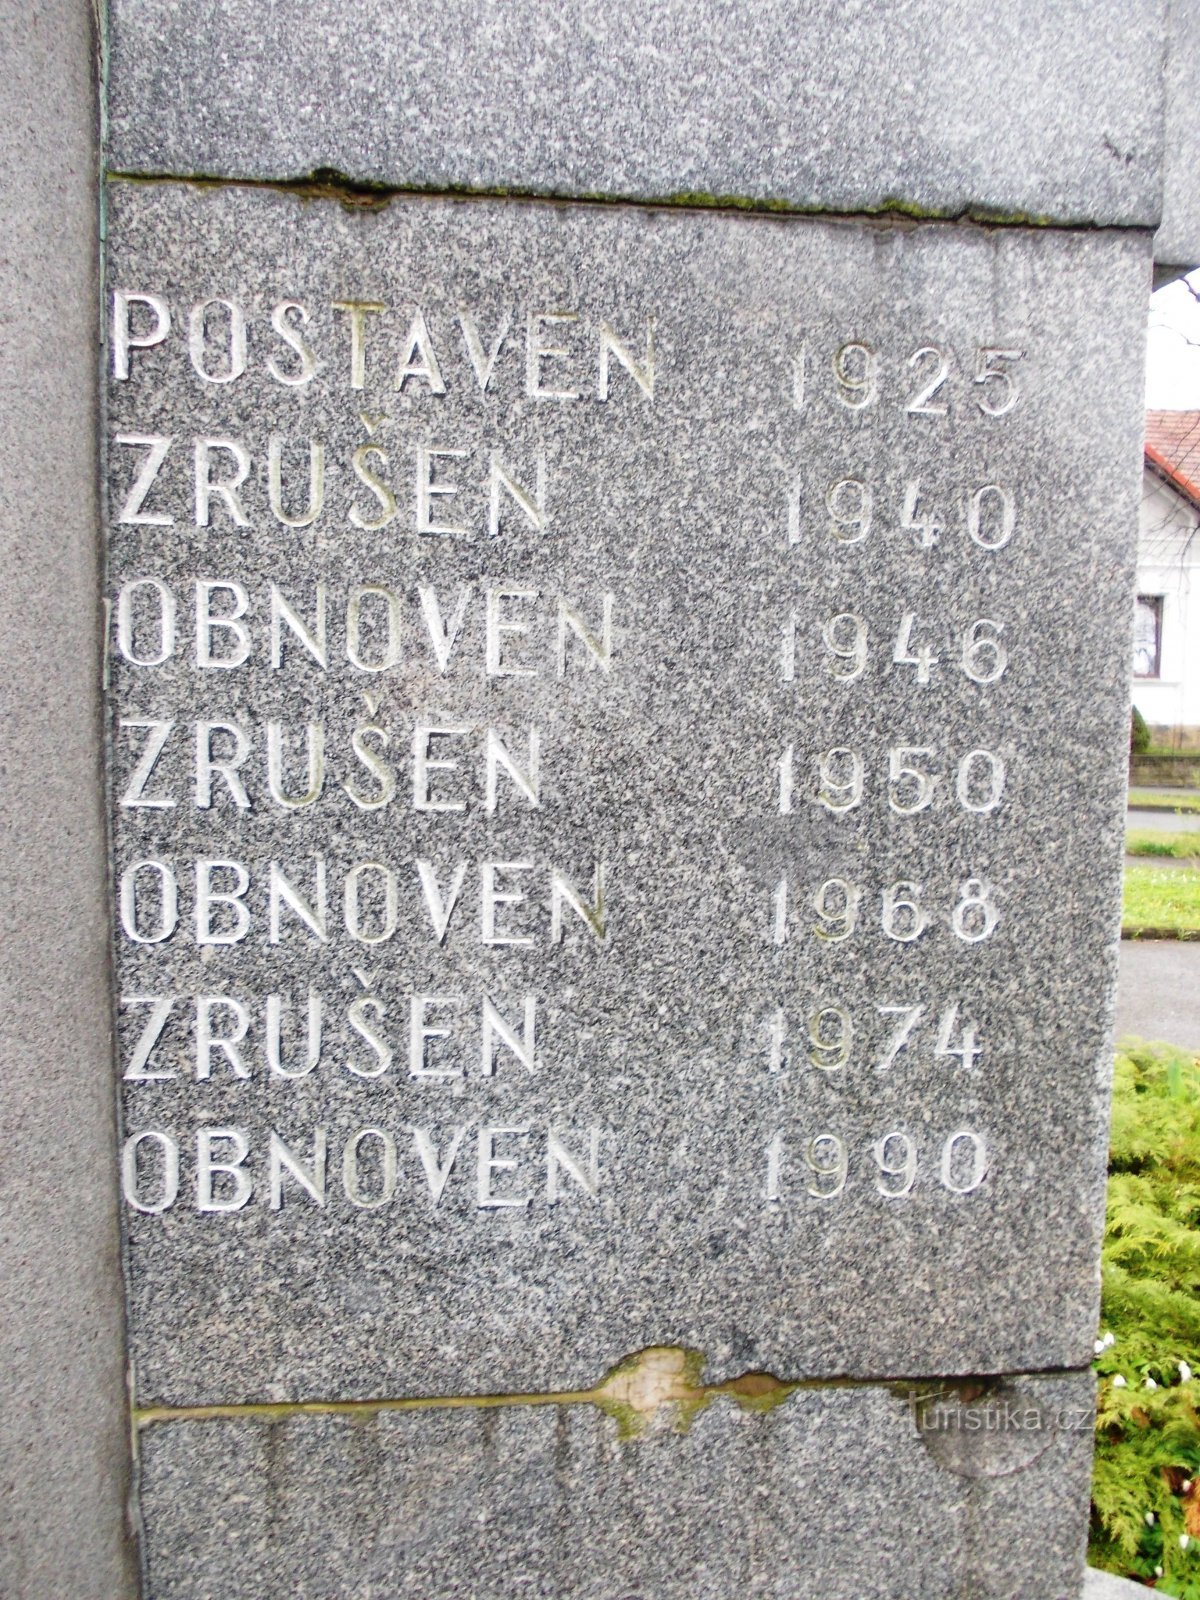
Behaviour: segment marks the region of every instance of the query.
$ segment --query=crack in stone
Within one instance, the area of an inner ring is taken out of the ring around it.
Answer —
[[[278,1422],[294,1416],[339,1416],[364,1418],[383,1413],[444,1409],[477,1410],[538,1406],[594,1405],[615,1421],[622,1439],[668,1428],[685,1433],[693,1421],[718,1395],[730,1396],[744,1412],[766,1413],[785,1403],[795,1392],[846,1389],[885,1389],[919,1417],[919,1404],[952,1397],[967,1404],[988,1396],[1007,1380],[1005,1376],[914,1378],[830,1378],[782,1379],[770,1373],[753,1370],[719,1383],[706,1384],[701,1377],[706,1358],[701,1351],[679,1346],[651,1346],[622,1359],[593,1388],[532,1393],[459,1396],[433,1396],[353,1400],[323,1400],[131,1407],[134,1431],[165,1423],[255,1419]],[[1025,1381],[1074,1375],[1076,1368],[1013,1375]]]
[[[1048,215],[1011,212],[971,202],[955,209],[926,207],[893,196],[857,211],[845,211],[772,197],[685,191],[643,195],[588,191],[568,193],[501,185],[397,184],[354,178],[334,167],[319,166],[307,174],[290,177],[250,177],[213,174],[105,169],[105,181],[145,185],[186,185],[201,189],[248,189],[290,194],[304,201],[331,200],[351,210],[382,211],[395,199],[508,200],[524,204],[575,205],[689,211],[707,211],[781,217],[799,217],[907,228],[930,222],[989,230],[1012,227],[1085,233],[1114,231],[1154,234],[1152,225],[1057,219]]]

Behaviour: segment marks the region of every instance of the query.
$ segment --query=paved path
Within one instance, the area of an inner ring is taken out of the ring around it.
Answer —
[[[1144,1586],[1089,1568],[1086,1574],[1083,1593],[1083,1600],[1134,1600],[1153,1592]]]
[[[1200,811],[1181,815],[1173,811],[1145,809],[1129,809],[1127,813],[1127,829],[1151,829],[1174,832],[1200,831]]]
[[[1116,1013],[1116,1036],[1133,1035],[1149,1040],[1162,1040],[1200,1052],[1200,941],[1122,940],[1120,956],[1120,972]]]

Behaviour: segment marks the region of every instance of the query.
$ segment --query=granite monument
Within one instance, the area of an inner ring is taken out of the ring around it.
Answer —
[[[1191,79],[1166,43],[1185,22],[1157,4],[1015,8],[948,19],[941,6],[626,7],[258,8],[115,0],[103,30],[102,417],[74,446],[86,480],[101,484],[103,647],[70,646],[101,681],[110,867],[79,902],[111,937],[114,1053],[95,1001],[80,1072],[116,1078],[115,1127],[93,1117],[95,1209],[120,1218],[133,1538],[145,1597],[349,1596],[965,1600],[1082,1594],[1120,853],[1145,304],[1153,264],[1189,265],[1200,247],[1182,133]],[[82,1581],[18,1546],[0,1585],[16,1594],[87,1590]],[[99,771],[99,706],[56,662],[39,692],[79,713]],[[128,1549],[112,1539],[90,1569],[97,1595],[132,1594]],[[21,881],[54,878],[54,818],[28,793],[38,843]],[[116,1271],[89,1302],[115,1351]]]

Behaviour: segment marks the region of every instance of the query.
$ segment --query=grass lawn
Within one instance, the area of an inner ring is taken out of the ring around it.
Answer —
[[[1134,864],[1125,868],[1122,932],[1125,937],[1200,938],[1200,870],[1164,869],[1151,865]]]
[[[1129,789],[1127,803],[1130,808],[1175,811],[1182,813],[1200,813],[1200,795],[1193,791],[1181,790],[1176,793],[1165,794],[1161,792],[1144,789]]]
[[[1126,831],[1125,850],[1128,855],[1182,859],[1200,859],[1200,830],[1174,832],[1160,831],[1156,829],[1133,829]]]

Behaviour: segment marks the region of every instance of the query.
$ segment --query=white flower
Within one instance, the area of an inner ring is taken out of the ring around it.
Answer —
[[[1147,1391],[1152,1391],[1156,1390],[1158,1386],[1155,1380],[1151,1378],[1146,1378],[1144,1386]]]
[[[1126,1380],[1123,1375],[1117,1374],[1112,1380],[1114,1388],[1122,1388],[1126,1386]]]
[[[1193,1479],[1186,1479],[1182,1485],[1182,1492],[1186,1494],[1191,1490],[1193,1483]]]
[[[1163,1568],[1160,1566],[1156,1566],[1154,1570],[1154,1575],[1157,1577],[1163,1577]]]
[[[1179,1543],[1181,1550],[1185,1550],[1189,1547],[1190,1541],[1190,1536],[1186,1533],[1179,1535]]]
[[[1144,1515],[1144,1520],[1148,1526],[1153,1526],[1156,1520],[1155,1515],[1152,1511],[1147,1511]]]
[[[1192,1370],[1187,1362],[1181,1360],[1179,1363],[1179,1377],[1181,1383],[1186,1383],[1191,1381],[1193,1376]]]
[[[1094,1353],[1098,1356],[1102,1354],[1107,1347],[1103,1339],[1096,1341],[1094,1345]]]
[[[1104,1342],[1106,1346],[1110,1347],[1116,1344],[1116,1336],[1110,1331],[1104,1335]]]

